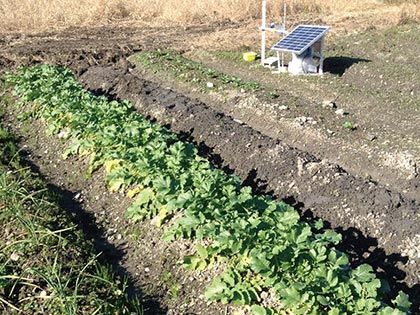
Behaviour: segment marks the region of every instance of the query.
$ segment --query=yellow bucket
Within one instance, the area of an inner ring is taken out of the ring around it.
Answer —
[[[257,53],[253,52],[247,52],[243,53],[243,59],[246,61],[254,61],[256,59]]]

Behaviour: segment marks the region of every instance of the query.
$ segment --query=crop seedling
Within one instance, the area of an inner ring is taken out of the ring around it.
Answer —
[[[343,127],[346,129],[351,130],[351,131],[356,129],[356,125],[351,121],[346,121],[343,123]]]
[[[201,243],[192,254],[183,258],[184,266],[189,269],[200,270],[207,268],[217,261],[224,261],[228,268],[210,283],[205,291],[205,297],[210,301],[232,302],[237,305],[249,305],[254,314],[280,314],[285,311],[297,314],[321,314],[336,315],[365,314],[395,315],[409,313],[409,303],[406,294],[400,293],[393,306],[386,305],[382,299],[387,292],[368,265],[362,265],[352,271],[349,266],[348,257],[334,247],[341,241],[341,235],[330,230],[322,231],[322,223],[310,224],[301,220],[297,211],[283,202],[272,200],[270,196],[254,195],[249,187],[242,187],[240,179],[215,168],[206,160],[198,155],[197,149],[191,144],[180,141],[166,129],[151,123],[138,114],[128,102],[119,103],[92,95],[73,79],[69,70],[50,66],[36,66],[8,76],[22,102],[35,104],[36,110],[33,116],[46,120],[52,134],[58,134],[64,130],[68,132],[70,145],[65,155],[84,155],[90,158],[89,173],[103,166],[107,174],[105,179],[110,190],[121,192],[135,199],[125,214],[135,222],[148,218],[164,229],[164,240],[171,241],[178,238],[192,238]],[[153,57],[172,61],[165,67],[174,73],[182,73],[185,67],[197,67],[192,63],[185,64],[184,60],[170,52],[148,52],[144,62],[152,64]],[[268,308],[259,305],[263,292],[274,292],[277,302]],[[241,81],[221,76],[228,84],[241,85]],[[172,221],[170,227],[165,223],[176,214],[177,219]],[[206,75],[220,75],[212,72]],[[153,65],[162,63],[153,61]]]
[[[137,63],[145,68],[150,70],[155,73],[162,71],[164,71],[174,78],[181,81],[189,82],[198,87],[202,88],[204,91],[210,88],[207,83],[212,83],[211,86],[225,86],[232,89],[242,89],[246,91],[255,91],[261,88],[259,82],[249,81],[245,81],[238,77],[232,76],[205,66],[198,62],[196,62],[186,58],[178,52],[166,50],[162,51],[157,51],[141,52],[135,56]]]

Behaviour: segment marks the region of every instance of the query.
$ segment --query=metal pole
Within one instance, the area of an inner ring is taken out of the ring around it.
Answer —
[[[262,33],[261,44],[261,64],[264,65],[266,48],[266,35],[265,31],[266,23],[266,0],[262,0],[262,22],[261,29]]]
[[[319,74],[321,75],[323,74],[323,70],[324,56],[324,44],[325,36],[323,36],[321,40],[320,51],[320,57]]]
[[[283,4],[283,11],[284,9],[283,16],[283,31],[282,38],[284,38],[286,33],[286,12],[287,8],[286,1],[284,1]],[[282,51],[281,60],[281,66],[284,67],[284,54]]]

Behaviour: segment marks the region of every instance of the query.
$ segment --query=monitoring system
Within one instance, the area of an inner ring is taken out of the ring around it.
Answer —
[[[323,74],[323,60],[324,40],[326,32],[331,28],[327,26],[299,25],[292,31],[271,48],[272,50],[284,53],[292,53],[292,60],[288,66],[288,71],[294,74],[311,73],[317,73],[317,66],[313,58],[315,56],[319,58],[319,68],[318,73]]]
[[[290,34],[286,30],[286,5],[284,1],[283,25],[276,26],[273,22],[268,27],[266,24],[266,0],[262,0],[262,24],[259,30],[262,32],[261,43],[261,62],[264,67],[272,67],[277,64],[277,72],[288,72],[294,74],[323,74],[324,48],[324,41],[326,33],[330,28],[329,26],[303,25],[298,25]],[[266,31],[273,31],[278,33],[282,38],[279,42],[270,49],[276,52],[276,56],[266,57]],[[292,58],[287,67],[284,64],[284,53],[292,53]],[[314,62],[316,57],[319,62]]]

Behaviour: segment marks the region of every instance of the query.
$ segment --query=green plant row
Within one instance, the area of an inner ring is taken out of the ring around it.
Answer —
[[[333,247],[341,241],[341,235],[329,230],[324,231],[322,221],[312,223],[302,222],[296,210],[282,202],[272,200],[269,196],[254,195],[249,187],[242,187],[239,179],[212,167],[208,161],[198,155],[197,150],[192,144],[181,142],[166,129],[151,123],[135,112],[132,106],[126,102],[109,101],[104,97],[93,96],[74,80],[69,70],[50,66],[36,66],[8,76],[22,102],[32,104],[32,111],[28,115],[45,120],[48,125],[48,132],[67,139],[69,146],[64,155],[78,154],[90,156],[90,173],[102,166],[106,169],[106,181],[110,190],[122,192],[135,199],[126,213],[134,222],[150,218],[159,226],[164,226],[164,238],[169,241],[179,238],[191,238],[199,240],[200,244],[191,255],[184,257],[185,268],[200,270],[211,267],[215,262],[224,261],[227,265],[226,271],[212,281],[205,290],[205,297],[209,300],[248,306],[254,314],[345,314],[408,314],[410,306],[407,295],[401,292],[393,302],[393,306],[386,305],[383,300],[388,288],[386,283],[377,279],[370,265],[362,265],[352,271],[349,267],[348,257]]]
[[[0,313],[9,314],[143,314],[138,298],[132,299],[127,296],[127,283],[116,278],[110,265],[101,263],[93,247],[71,221],[65,212],[58,207],[56,198],[45,186],[39,177],[23,166],[19,158],[19,152],[14,143],[14,139],[0,125],[0,236],[2,240],[0,244]]]
[[[205,66],[198,62],[186,58],[178,52],[169,50],[159,50],[155,51],[146,51],[135,54],[136,62],[146,68],[155,72],[164,71],[174,78],[185,82],[189,82],[204,89],[207,89],[207,82],[213,83],[215,87],[226,86],[233,89],[242,89],[246,91],[255,91],[261,88],[259,82],[249,81],[244,81],[240,78],[233,76],[227,74]]]

